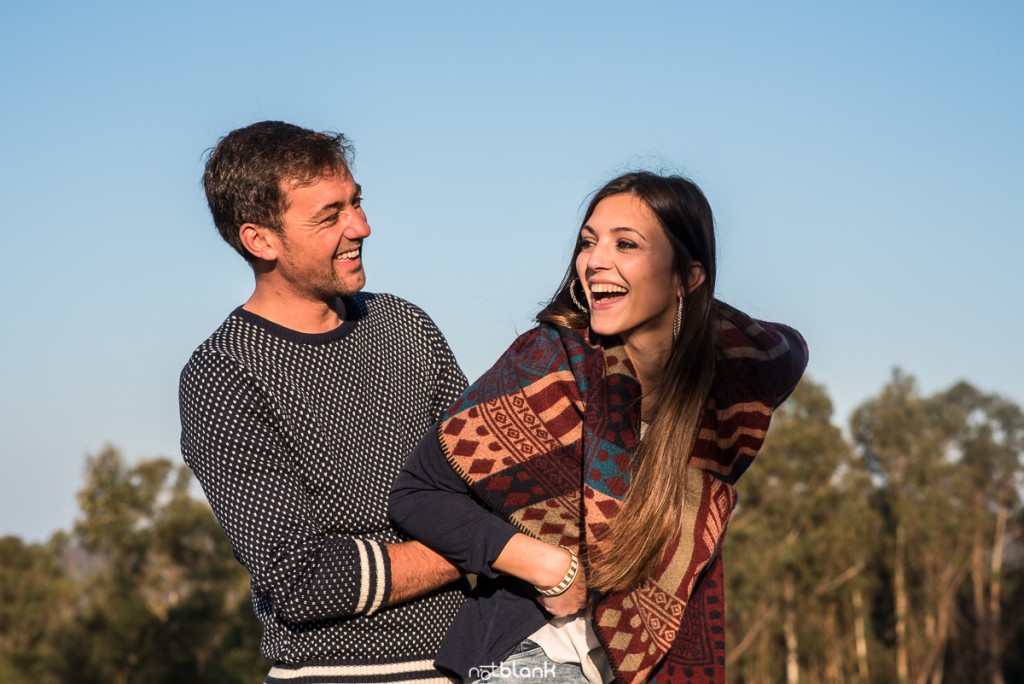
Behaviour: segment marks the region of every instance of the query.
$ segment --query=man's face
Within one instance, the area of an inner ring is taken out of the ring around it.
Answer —
[[[283,233],[276,266],[280,275],[294,292],[304,298],[319,301],[333,301],[337,296],[354,294],[366,284],[362,261],[362,242],[371,232],[361,205],[361,188],[347,171],[320,178],[312,185],[298,186],[288,180],[281,184],[287,207],[281,217]]]

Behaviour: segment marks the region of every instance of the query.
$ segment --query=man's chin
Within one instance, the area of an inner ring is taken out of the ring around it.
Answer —
[[[336,284],[330,287],[323,287],[309,292],[309,296],[313,299],[319,300],[328,303],[332,303],[338,298],[351,296],[362,290],[365,285],[365,278],[363,280],[341,284]]]
[[[345,281],[347,282],[340,283],[334,292],[334,296],[342,297],[354,295],[365,287],[366,279],[364,275],[362,277],[356,278],[350,278]]]
[[[335,283],[338,296],[346,296],[354,294],[363,289],[366,283],[366,276],[361,263],[356,269],[342,272],[335,271]]]
[[[354,282],[347,284],[345,295],[351,295],[362,290],[365,286],[366,282],[365,274],[360,267],[357,279],[355,277]]]

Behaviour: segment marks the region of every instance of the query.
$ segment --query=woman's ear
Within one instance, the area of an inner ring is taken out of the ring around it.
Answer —
[[[262,226],[252,223],[244,223],[239,230],[239,238],[244,248],[251,254],[258,259],[266,261],[275,261],[278,257],[280,240],[274,231]]]
[[[695,261],[690,263],[687,273],[687,288],[685,292],[681,288],[677,296],[681,297],[688,292],[692,292],[699,288],[704,283],[706,278],[706,274],[703,265],[699,262]]]

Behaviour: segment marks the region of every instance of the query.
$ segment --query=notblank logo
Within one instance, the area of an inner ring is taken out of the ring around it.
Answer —
[[[494,664],[471,668],[468,673],[471,681],[479,680],[485,682],[496,676],[506,679],[523,678],[541,679],[554,678],[556,673],[555,664],[547,661],[541,665],[520,664],[512,662],[508,663]]]

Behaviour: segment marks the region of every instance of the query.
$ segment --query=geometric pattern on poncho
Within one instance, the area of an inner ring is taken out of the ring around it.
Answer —
[[[438,430],[440,445],[452,467],[486,505],[525,532],[544,541],[576,550],[586,571],[598,541],[604,538],[628,491],[633,452],[638,440],[640,386],[623,347],[593,346],[582,332],[543,324],[525,334],[449,409]],[[806,349],[798,333],[784,326],[760,323],[719,302],[716,334],[719,348],[716,375],[691,454],[680,460],[686,469],[684,509],[681,527],[651,578],[638,588],[593,597],[593,624],[619,682],[701,682],[724,680],[724,597],[719,550],[736,498],[732,483],[747,468],[764,440],[773,408],[791,392],[806,365]]]

